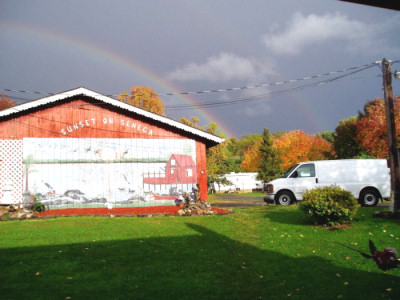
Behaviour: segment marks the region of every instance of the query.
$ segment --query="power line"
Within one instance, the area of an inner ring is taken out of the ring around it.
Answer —
[[[257,95],[253,95],[253,96],[223,101],[215,101],[205,102],[197,104],[189,104],[165,105],[165,110],[183,110],[203,108],[219,107],[221,106],[239,104],[257,101],[261,101],[281,94],[288,93],[307,88],[323,85],[340,79],[363,71],[372,67],[376,66],[376,62],[359,67],[343,69],[348,71],[352,70],[351,72],[343,74],[345,72],[340,72],[338,71],[326,73],[327,74],[341,74],[341,75],[331,78],[295,87],[281,90],[264,94]],[[281,83],[279,82],[274,85],[277,85],[288,83],[293,83],[310,79],[320,78],[324,75],[315,75],[306,77],[300,80],[294,80],[286,81]],[[112,105],[105,103],[100,105],[104,107]],[[50,93],[36,92],[31,92],[36,94],[41,93],[50,95]],[[275,84],[268,84],[271,85]]]
[[[250,89],[282,85],[287,84],[291,84],[299,82],[337,74],[352,71],[359,69],[364,70],[367,68],[381,64],[379,60],[378,62],[375,62],[359,66],[347,68],[340,70],[325,73],[321,74],[308,76],[296,79],[282,81],[248,86],[219,89],[210,90],[194,91],[183,92],[169,93],[157,93],[154,95],[161,96],[189,95],[196,94],[200,94],[217,93],[235,91]],[[23,90],[18,90],[12,89],[4,88],[0,91],[15,93],[22,93],[38,95],[42,95],[49,96],[57,94],[64,94],[62,93],[54,93],[37,91]],[[106,96],[115,98],[120,95],[106,95]],[[392,61],[392,63],[398,63],[400,60],[395,60],[397,61]]]
[[[2,91],[7,92],[20,93],[35,94],[40,95],[44,95],[48,96],[51,95],[55,95],[54,93],[42,92],[36,91],[22,90],[6,89],[2,89]]]
[[[301,78],[270,83],[267,83],[256,85],[240,87],[222,89],[210,90],[199,91],[185,92],[172,93],[160,94],[156,94],[159,96],[188,95],[193,94],[216,93],[234,91],[264,87],[267,87],[292,83],[313,79],[319,78],[324,76],[328,76],[340,73],[342,73],[358,69],[365,69],[376,65],[379,62],[375,62],[367,64],[360,66],[347,68],[340,70],[316,75],[308,76]]]
[[[370,64],[372,65],[367,65],[363,68],[353,71],[349,73],[340,75],[333,78],[328,79],[296,87],[278,91],[254,96],[236,99],[223,101],[215,101],[202,103],[198,104],[184,105],[177,105],[165,106],[166,109],[182,110],[185,109],[192,109],[208,107],[214,107],[227,105],[238,104],[246,102],[250,102],[264,100],[267,98],[281,94],[298,90],[301,90],[309,87],[320,86],[343,78],[361,72],[374,66],[374,64]]]
[[[379,68],[381,62],[376,62],[361,66],[344,69],[340,71],[331,72],[319,75],[310,76],[299,79],[251,86],[240,88],[236,88],[221,90],[192,92],[174,93],[174,95],[183,94],[196,93],[200,94],[204,93],[208,93],[228,91],[249,89],[277,85],[291,84],[297,82],[304,81],[334,74],[340,74],[340,75],[330,78],[290,88],[268,93],[224,101],[219,101],[205,102],[198,104],[164,106],[168,109],[178,110],[191,109],[210,107],[215,107],[227,105],[231,105],[244,103],[264,100],[271,97],[286,93],[304,89],[306,88],[324,85],[332,82],[355,74],[376,66]],[[55,95],[54,93],[31,91],[20,91],[9,89],[3,89],[3,91],[22,93],[46,95]],[[61,134],[37,127],[30,124],[26,124],[22,122],[17,122],[22,126],[26,126],[35,130],[39,130],[54,134]],[[35,118],[49,121],[51,120],[31,114],[29,115]],[[102,130],[113,132],[122,133],[118,130],[110,130],[104,129]],[[12,97],[16,99],[27,100],[26,98]],[[64,122],[57,122],[66,125],[71,125]],[[393,63],[391,64],[400,62],[400,60],[391,62]],[[113,106],[109,104],[104,103],[105,106]],[[108,96],[112,98],[116,96]],[[66,95],[69,92],[65,92]]]

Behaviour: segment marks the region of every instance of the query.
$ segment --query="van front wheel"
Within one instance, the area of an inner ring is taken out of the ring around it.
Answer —
[[[360,199],[359,199],[362,206],[372,207],[377,205],[380,197],[378,193],[374,190],[370,189],[367,189],[360,194]]]
[[[288,205],[292,204],[294,200],[292,194],[289,192],[283,191],[278,193],[275,198],[275,203],[281,205]]]

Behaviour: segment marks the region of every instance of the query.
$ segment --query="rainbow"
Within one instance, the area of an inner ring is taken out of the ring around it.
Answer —
[[[18,35],[29,35],[37,39],[42,39],[47,43],[50,41],[57,43],[63,46],[79,50],[81,54],[85,55],[89,60],[99,60],[103,63],[106,62],[114,66],[117,66],[122,69],[126,69],[138,76],[167,91],[166,93],[177,93],[182,92],[160,76],[136,62],[127,57],[94,44],[70,35],[57,33],[48,29],[38,27],[28,26],[16,23],[0,21],[0,29]],[[228,137],[233,137],[236,135],[221,122],[219,122],[215,115],[205,109],[196,108],[196,112],[207,122],[205,123],[216,122],[223,133]],[[176,95],[176,97],[186,104],[192,105],[197,103],[187,95]],[[150,85],[150,87],[157,91],[158,90]]]

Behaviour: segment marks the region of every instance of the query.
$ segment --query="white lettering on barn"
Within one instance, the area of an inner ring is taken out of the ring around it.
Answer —
[[[65,136],[66,135],[75,131],[81,129],[85,127],[92,127],[96,125],[96,119],[94,118],[89,118],[91,119],[87,119],[76,122],[72,124],[67,125],[66,127],[61,129],[61,134]],[[127,127],[137,131],[140,131],[148,135],[153,135],[153,129],[149,128],[141,123],[137,123],[136,121],[130,120],[121,119],[120,122],[120,126]],[[101,122],[99,122],[105,125],[112,125],[114,124],[114,120],[113,118],[103,117]]]
[[[153,134],[153,130],[148,128],[149,127],[142,125],[144,124],[137,123],[134,121],[121,119],[120,121],[120,125],[125,127],[129,127],[130,128],[138,131],[142,131],[144,133],[148,133],[146,134],[151,135]]]
[[[67,135],[67,133],[70,133],[84,127],[94,126],[96,123],[96,119],[94,118],[90,118],[92,119],[86,119],[72,124],[67,126],[61,130],[62,135]]]

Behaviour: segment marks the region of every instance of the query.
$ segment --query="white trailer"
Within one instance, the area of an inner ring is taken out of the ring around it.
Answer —
[[[380,199],[390,199],[390,170],[385,159],[346,159],[344,160],[327,160],[302,162],[295,165],[283,174],[282,177],[268,183],[266,187],[267,193],[264,199],[265,202],[275,202],[276,204],[287,205],[302,200],[302,196],[305,191],[315,188],[327,186],[337,186],[351,192],[359,201],[362,206],[376,206]]]
[[[262,181],[256,179],[257,175],[255,172],[251,173],[236,173],[232,172],[221,177],[224,177],[232,183],[231,185],[215,184],[215,188],[217,192],[238,192],[236,191],[246,192],[256,190],[262,190],[263,185]]]

